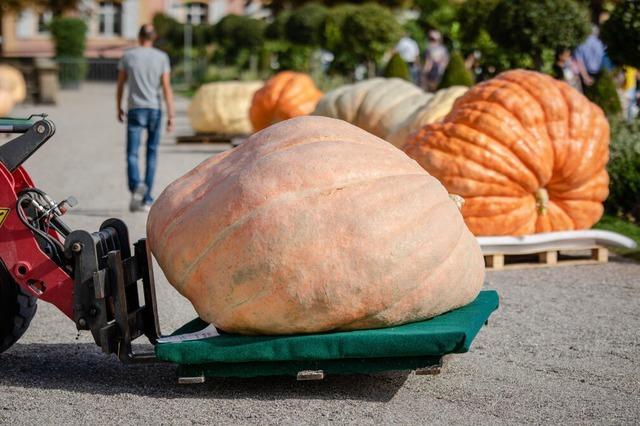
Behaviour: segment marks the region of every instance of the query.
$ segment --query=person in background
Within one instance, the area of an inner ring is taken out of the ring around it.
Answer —
[[[556,52],[555,61],[553,67],[553,74],[556,79],[564,81],[577,90],[582,91],[582,87],[580,77],[580,68],[576,60],[572,57],[569,49],[561,49]]]
[[[153,200],[151,195],[157,163],[157,154],[161,130],[161,122],[162,94],[164,94],[167,115],[166,128],[168,132],[172,131],[174,114],[173,95],[170,83],[170,62],[167,54],[153,47],[155,32],[152,24],[145,24],[140,28],[138,41],[139,46],[127,50],[120,61],[116,96],[117,118],[121,123],[125,121],[125,113],[122,107],[122,99],[126,82],[128,90],[128,109],[126,114],[127,126],[127,166],[128,186],[131,193],[130,211],[147,211]],[[146,159],[146,167],[144,181],[140,178],[138,158],[141,136],[144,130],[147,130]]]
[[[416,41],[407,34],[405,34],[395,46],[394,51],[408,64],[413,82],[417,85],[419,80],[420,52],[419,47]]]
[[[422,72],[422,87],[428,91],[435,91],[437,88],[444,73],[449,61],[449,53],[447,47],[443,44],[442,35],[439,31],[433,30],[428,31],[428,45],[426,49],[424,66]]]
[[[637,84],[638,72],[636,68],[628,66],[624,66],[623,69],[624,77],[622,87],[622,102],[625,119],[630,122],[634,120],[638,113],[637,96]]]
[[[576,48],[574,55],[578,65],[583,86],[591,86],[594,82],[596,77],[600,73],[605,55],[605,46],[599,38],[599,28],[593,24],[591,33],[585,41]]]

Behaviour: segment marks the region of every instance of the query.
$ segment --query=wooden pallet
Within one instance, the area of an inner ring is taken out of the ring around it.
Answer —
[[[586,248],[575,249],[549,250],[527,254],[516,254],[500,253],[484,255],[485,263],[487,270],[494,270],[521,269],[529,268],[563,266],[568,266],[604,263],[608,262],[608,248],[597,246],[586,249],[591,254],[588,256],[576,255],[576,252],[584,252]]]
[[[178,136],[175,141],[180,144],[183,143],[214,144],[218,144],[222,143],[235,145],[237,141],[247,138],[247,135],[241,134],[226,134],[204,133],[197,133],[193,135]]]

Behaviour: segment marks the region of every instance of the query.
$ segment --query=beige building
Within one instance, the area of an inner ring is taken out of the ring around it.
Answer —
[[[120,57],[123,49],[135,45],[138,31],[142,24],[151,22],[155,13],[165,13],[181,22],[194,24],[207,23],[215,23],[228,14],[242,14],[251,13],[260,8],[254,4],[245,5],[245,0],[219,0],[199,1],[177,0],[122,0],[104,1],[82,0],[74,15],[84,18],[89,26],[86,53],[87,57]],[[47,26],[53,16],[49,10],[27,9],[18,14],[5,14],[2,21],[2,47],[4,56],[13,57],[52,57],[54,52]]]

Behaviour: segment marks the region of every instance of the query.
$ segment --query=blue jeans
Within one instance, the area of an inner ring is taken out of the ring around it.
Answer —
[[[147,187],[147,191],[144,197],[145,203],[151,203],[153,199],[150,194],[152,189],[157,163],[157,155],[161,129],[161,110],[157,109],[143,108],[135,108],[129,110],[127,116],[127,162],[128,184],[129,189],[132,193],[141,183],[138,161],[138,154],[142,132],[146,129],[148,133],[146,152],[146,169],[144,181]]]

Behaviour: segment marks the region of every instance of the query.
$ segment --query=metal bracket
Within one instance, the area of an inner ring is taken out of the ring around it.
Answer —
[[[178,384],[182,385],[199,384],[205,383],[206,380],[203,374],[199,376],[187,377],[179,377],[178,380]]]
[[[310,381],[323,380],[325,376],[323,370],[302,370],[297,373],[296,379],[299,381]]]
[[[155,354],[151,352],[134,352],[132,342],[144,334],[153,345],[160,335],[155,286],[150,255],[144,238],[134,244],[134,253],[132,257],[126,225],[118,219],[109,219],[102,224],[100,231],[92,234],[85,231],[73,231],[65,241],[65,253],[74,260],[74,316],[78,329],[90,329],[95,340],[105,353],[116,353],[122,362],[142,362],[155,361]],[[145,302],[140,301],[138,281],[142,281],[142,294]]]
[[[51,138],[55,132],[55,125],[49,120],[44,119],[32,124],[14,124],[0,130],[7,133],[24,133],[1,146],[0,147],[0,160],[10,172],[13,172],[19,167],[44,144],[47,140]]]

